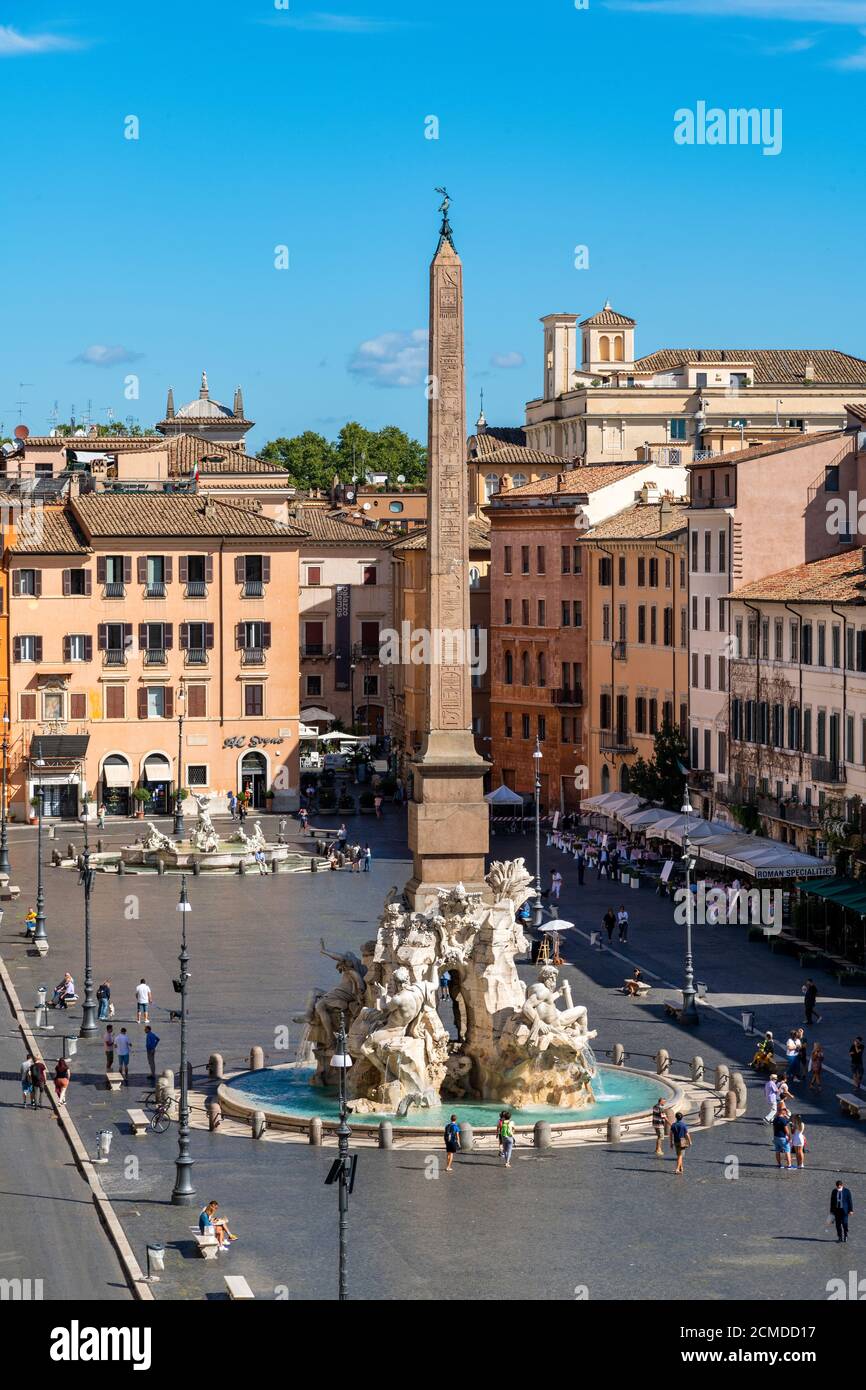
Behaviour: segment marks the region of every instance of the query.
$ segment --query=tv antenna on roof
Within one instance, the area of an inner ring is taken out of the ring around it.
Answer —
[[[21,423],[23,416],[23,407],[29,403],[25,400],[19,399],[16,403],[18,410],[19,423]],[[35,385],[32,383],[18,382],[19,392],[26,388]]]

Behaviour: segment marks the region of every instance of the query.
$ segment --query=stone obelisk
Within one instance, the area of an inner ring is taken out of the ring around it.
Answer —
[[[427,539],[428,686],[426,738],[420,757],[413,762],[413,798],[409,806],[409,843],[413,858],[413,873],[405,892],[416,910],[424,910],[440,887],[452,887],[460,881],[470,891],[481,890],[489,841],[489,809],[483,798],[483,778],[489,764],[477,754],[473,737],[471,701],[468,514],[469,506],[466,460],[462,266],[453,243],[448,215],[449,197],[444,193],[439,243],[430,268],[428,414]]]

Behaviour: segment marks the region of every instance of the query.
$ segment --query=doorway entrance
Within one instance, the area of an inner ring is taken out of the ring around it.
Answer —
[[[78,815],[78,786],[67,784],[42,784],[43,800],[43,817],[75,819]]]
[[[250,809],[263,810],[266,802],[267,782],[267,764],[264,755],[259,752],[250,752],[245,754],[241,764],[240,777],[240,790],[248,796]]]

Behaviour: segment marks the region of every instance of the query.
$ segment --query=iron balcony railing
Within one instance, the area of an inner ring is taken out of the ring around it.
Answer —
[[[265,650],[261,647],[247,647],[243,649],[242,662],[243,666],[260,666],[265,664]]]
[[[615,660],[624,661],[627,656],[627,641],[620,639],[613,642],[613,656]]]
[[[144,658],[144,662],[145,666],[165,665],[167,660],[166,651],[164,647],[149,647],[145,649]]]
[[[155,581],[146,583],[145,593],[145,597],[150,598],[165,597],[166,593],[166,586],[164,581]]]
[[[844,784],[846,780],[846,769],[845,764],[837,761],[813,757],[811,761],[811,777],[814,782],[833,784]]]
[[[243,591],[244,597],[262,597],[264,593],[264,587],[262,579],[248,579],[244,582]]]
[[[187,597],[207,597],[207,588],[205,580],[187,580],[185,593]]]
[[[186,665],[195,666],[204,666],[208,664],[208,657],[207,650],[201,647],[189,647],[185,653],[185,661]]]
[[[578,685],[571,687],[566,687],[554,688],[551,692],[551,698],[552,702],[558,705],[568,705],[581,706],[584,704],[582,686]]]
[[[107,599],[115,599],[125,597],[125,583],[117,581],[105,582],[104,589],[104,597]]]
[[[126,665],[126,653],[124,649],[112,648],[107,648],[104,653],[104,665],[110,667],[120,667]]]
[[[631,752],[636,750],[631,732],[623,727],[617,729],[601,731],[601,752]]]

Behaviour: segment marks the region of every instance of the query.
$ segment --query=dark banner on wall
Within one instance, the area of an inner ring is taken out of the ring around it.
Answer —
[[[351,590],[349,585],[338,585],[335,589],[335,690],[349,690],[351,678],[351,629],[350,596]]]

